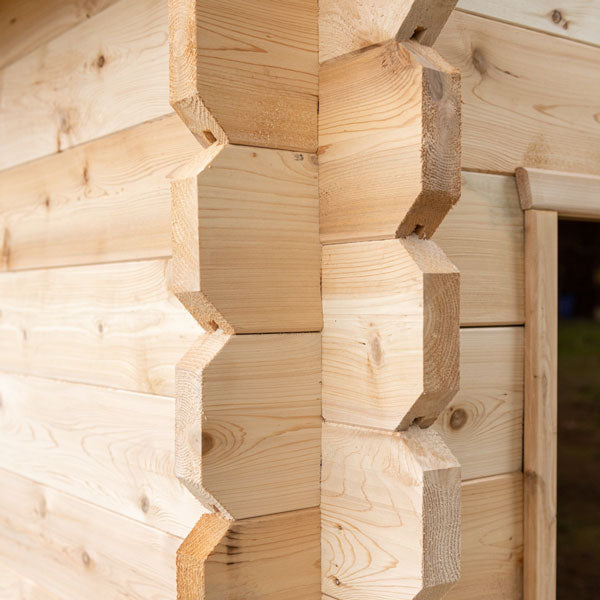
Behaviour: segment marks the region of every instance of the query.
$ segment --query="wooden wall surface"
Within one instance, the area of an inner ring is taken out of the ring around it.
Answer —
[[[158,599],[175,598],[175,549],[200,516],[200,506],[173,476],[173,419],[174,365],[202,331],[170,292],[169,177],[194,152],[197,144],[168,106],[166,0],[29,0],[17,3],[0,1],[0,480],[0,600]],[[523,223],[512,172],[518,165],[594,173],[600,171],[600,106],[596,11],[589,3],[570,0],[561,14],[560,31],[545,0],[525,4],[462,0],[435,47],[463,73],[463,196],[434,237],[462,272],[461,391],[436,425],[463,466],[463,575],[450,600],[519,600],[522,586]]]

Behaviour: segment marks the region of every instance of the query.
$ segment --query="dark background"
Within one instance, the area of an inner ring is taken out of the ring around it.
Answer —
[[[569,221],[559,221],[559,307],[558,352],[558,555],[557,573],[558,600],[598,600],[600,596],[600,223]]]

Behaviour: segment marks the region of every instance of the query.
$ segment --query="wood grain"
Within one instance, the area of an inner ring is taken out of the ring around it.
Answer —
[[[176,411],[176,474],[207,508],[217,509],[230,518],[239,519],[318,506],[321,414],[320,389],[320,333],[229,336],[216,331],[202,336],[177,366]]]
[[[462,487],[462,545],[461,578],[444,600],[513,600],[522,598],[523,567],[522,562],[523,546],[522,527],[523,480],[521,472],[507,475],[476,480],[464,483]]]
[[[0,413],[0,445],[2,449],[2,467],[27,478],[180,537],[185,536],[203,512],[196,500],[174,476],[174,399],[92,386],[2,373],[0,377],[0,395],[3,404]]]
[[[0,172],[0,242],[2,246],[0,269],[11,270],[96,263],[171,256],[168,226],[170,219],[169,183],[167,177],[175,173],[180,164],[191,160],[199,150],[197,142],[176,115],[170,115],[38,160]]]
[[[74,600],[84,598],[126,598],[136,600],[171,598],[175,597],[175,566],[173,558],[180,542],[178,538],[50,488],[37,484],[19,476],[0,469],[0,488],[11,492],[0,494],[0,562],[63,600]]]
[[[296,152],[229,145],[205,150],[206,162],[194,176],[173,180],[172,189],[173,292],[206,330],[219,328],[228,333],[266,333],[319,331],[322,327],[320,281],[319,215],[316,156]]]
[[[336,599],[378,598],[382,600],[406,600],[418,597],[440,598],[459,577],[460,543],[460,467],[434,430],[412,428],[405,432],[393,433],[326,423],[323,427],[322,511],[322,588],[324,593]]]
[[[461,325],[501,325],[522,324],[524,320],[524,235],[523,218],[516,187],[513,177],[463,172],[462,197],[440,226],[433,239],[444,251],[461,272]]]
[[[3,269],[24,269],[171,256],[170,199],[166,175],[181,175],[178,156],[191,162],[200,148],[176,115],[171,115],[39,161],[0,173],[0,236],[4,242]],[[463,325],[519,324],[524,322],[523,218],[513,177],[463,172],[462,197],[440,226],[434,238],[461,271],[461,320]],[[83,180],[86,164],[88,183]]]
[[[4,141],[0,156],[0,170],[40,157],[54,153],[87,141],[172,112],[168,104],[167,77],[167,2],[152,0],[122,0],[43,45],[0,71],[0,138]]]
[[[224,137],[235,144],[314,152],[317,144],[318,48],[317,0],[169,0],[171,104],[194,134],[200,138],[207,127],[217,139],[224,142]]]
[[[600,49],[469,14],[455,10],[434,46],[448,62],[461,70],[463,103],[463,169],[512,174],[520,166],[600,175],[600,71],[596,68],[600,57]]]
[[[433,426],[440,434],[461,465],[463,481],[522,470],[523,432],[523,368],[524,356],[522,327],[503,327],[499,328],[469,328],[461,330],[460,370],[461,374],[460,390]]]
[[[320,596],[319,550],[320,530],[319,510],[315,508],[230,522],[218,515],[204,515],[177,551],[178,600],[237,600],[242,597],[246,600],[279,600],[283,598],[294,600],[317,600]]]
[[[525,555],[524,560],[524,600],[552,600],[556,593],[556,533],[557,489],[557,366],[558,292],[558,221],[556,212],[549,211],[527,210],[525,214],[526,238],[526,298],[524,456],[525,487],[524,528]]]
[[[320,40],[319,55],[320,62],[362,49],[369,46],[396,38],[402,41],[415,38],[419,43],[429,46],[433,44],[456,4],[456,0],[402,0],[391,3],[384,0],[366,0],[358,3],[354,0],[321,0],[319,4],[319,36]]]
[[[556,211],[562,217],[586,220],[600,220],[600,176],[576,174],[536,169],[520,168],[516,172],[516,176],[521,203],[524,210],[533,209]]]
[[[31,52],[41,45],[58,36],[81,22],[91,18],[115,2],[116,0],[48,0],[19,0],[19,2],[1,2],[0,7],[0,69]]]
[[[0,563],[0,597],[4,600],[61,600],[57,597],[30,580],[25,578]]]
[[[415,232],[421,237],[430,237],[460,194],[460,73],[440,58],[436,52],[415,42],[400,43],[391,41],[322,64],[320,72],[319,136],[319,180],[321,219],[321,241],[325,243],[405,237]]]
[[[506,0],[500,3],[493,0],[459,0],[458,8],[485,16],[491,17],[530,29],[535,29],[555,35],[569,38],[598,46],[600,45],[600,6],[596,2],[588,0],[563,0],[559,3],[550,3],[546,0],[530,0],[526,3],[516,0]]]
[[[167,274],[167,261],[157,260],[4,273],[0,277],[0,360],[5,371],[95,384],[129,390],[174,396],[174,365],[203,331],[168,289]]]
[[[323,416],[325,420],[390,430],[407,429],[414,421],[425,427],[431,425],[458,390],[459,376],[459,320],[458,315],[459,273],[435,243],[412,236],[406,239],[331,245],[323,247]]]

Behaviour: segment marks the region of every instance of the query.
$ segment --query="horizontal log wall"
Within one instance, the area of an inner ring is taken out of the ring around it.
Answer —
[[[174,367],[202,330],[170,292],[170,178],[197,149],[197,142],[168,105],[166,1],[146,0],[44,2],[30,0],[0,7],[0,140],[0,270],[0,488],[9,491],[0,497],[0,597],[38,599],[167,598],[175,597],[175,550],[200,517],[201,507],[173,476]],[[463,551],[461,580],[448,597],[452,600],[518,600],[521,596],[522,519],[523,285],[523,223],[512,173],[518,165],[597,174],[600,154],[598,112],[598,40],[593,37],[593,8],[573,0],[562,10],[560,24],[539,9],[524,12],[519,2],[510,13],[498,13],[494,2],[462,0],[435,46],[445,59],[463,71],[463,196],[433,237],[461,272],[461,390],[434,426],[463,466]]]

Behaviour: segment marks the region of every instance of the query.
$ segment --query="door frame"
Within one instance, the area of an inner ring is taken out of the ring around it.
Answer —
[[[558,317],[558,218],[600,221],[600,177],[525,168],[516,170],[517,185],[524,214],[525,244],[525,384],[524,411],[524,600],[556,600],[556,528],[557,506],[557,339]]]

